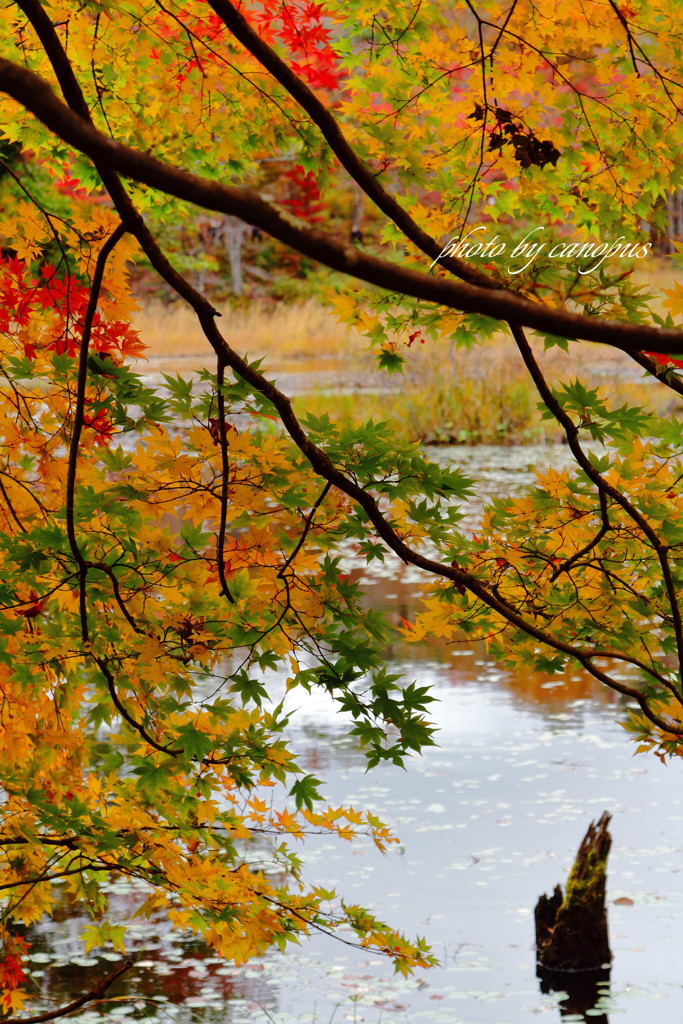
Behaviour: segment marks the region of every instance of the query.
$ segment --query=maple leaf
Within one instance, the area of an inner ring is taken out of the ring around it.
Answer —
[[[672,289],[662,288],[663,294],[667,297],[663,304],[666,309],[669,309],[674,316],[678,316],[683,314],[683,283],[676,281]]]
[[[644,354],[652,359],[661,366],[675,366],[683,369],[683,359],[679,359],[674,356],[668,354],[655,352],[645,351]]]
[[[47,598],[40,598],[37,592],[32,588],[30,591],[27,604],[25,606],[18,609],[18,613],[28,619],[36,618],[42,611],[47,601]]]

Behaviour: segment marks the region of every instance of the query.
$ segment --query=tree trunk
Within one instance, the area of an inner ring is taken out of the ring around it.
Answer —
[[[242,248],[247,226],[244,222],[237,218],[228,216],[225,220],[223,228],[223,237],[227,247],[231,277],[232,292],[237,297],[242,297],[243,291]]]

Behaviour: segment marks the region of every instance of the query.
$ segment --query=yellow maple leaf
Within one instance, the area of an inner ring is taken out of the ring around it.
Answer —
[[[674,317],[683,314],[683,284],[680,282],[674,282],[674,287],[670,289],[662,289],[667,298],[663,304],[666,309],[669,309]]]

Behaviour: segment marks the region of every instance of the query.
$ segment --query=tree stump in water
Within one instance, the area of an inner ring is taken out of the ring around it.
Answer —
[[[557,886],[552,897],[541,896],[535,909],[537,958],[540,965],[553,970],[574,971],[597,969],[611,964],[612,956],[609,945],[607,915],[605,904],[606,882],[606,863],[611,845],[611,836],[607,828],[612,816],[606,811],[597,823],[591,823],[580,846],[563,895],[561,887]]]
[[[558,884],[551,897],[541,895],[535,909],[537,971],[542,991],[567,991],[567,996],[560,1008],[562,1016],[584,1014],[595,1006],[609,982],[612,955],[609,945],[607,916],[605,904],[606,886],[606,864],[612,838],[607,828],[612,816],[606,811],[597,823],[591,823],[580,846],[566,885],[566,893]],[[607,1017],[599,1014],[592,1018],[596,1024],[607,1024]]]

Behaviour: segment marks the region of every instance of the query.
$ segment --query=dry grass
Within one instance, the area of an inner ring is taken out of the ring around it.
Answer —
[[[338,321],[334,312],[313,299],[298,305],[274,307],[256,304],[246,309],[223,308],[220,326],[228,342],[241,354],[253,358],[264,357],[269,370],[297,372],[294,402],[297,412],[327,413],[333,418],[357,421],[390,420],[401,438],[436,443],[517,443],[560,439],[555,424],[541,419],[537,395],[512,341],[501,336],[469,350],[456,346],[446,337],[403,351],[406,359],[403,375],[377,376],[367,340]],[[584,343],[570,345],[568,354],[555,347],[544,354],[542,344],[537,346],[538,356],[549,379],[554,382],[579,376],[586,385],[598,387],[611,404],[645,405],[660,414],[675,414],[680,406],[674,394],[652,380],[644,380],[641,370],[625,354],[605,346]],[[202,366],[213,367],[214,359],[192,313],[184,307],[147,306],[138,316],[137,326],[148,347],[153,369],[190,373]],[[639,274],[640,281],[656,291],[673,285],[674,276],[663,261],[655,261]]]
[[[368,348],[363,338],[340,323],[330,310],[317,301],[311,300],[300,304],[275,306],[255,303],[248,308],[232,309],[228,305],[218,306],[222,315],[218,325],[230,345],[242,355],[269,356],[278,359],[304,359],[319,356],[344,356],[363,353]],[[149,350],[150,357],[156,359],[207,355],[207,366],[212,360],[206,341],[191,310],[184,306],[154,304],[144,307],[137,316],[135,324]]]

